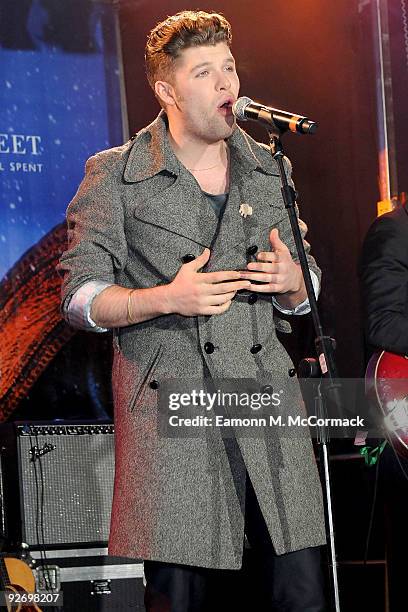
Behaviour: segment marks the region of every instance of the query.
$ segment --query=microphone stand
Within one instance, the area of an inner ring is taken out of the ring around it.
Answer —
[[[281,182],[281,191],[290,222],[303,275],[312,315],[315,334],[315,345],[319,361],[321,376],[316,388],[315,405],[318,419],[327,417],[327,401],[331,395],[335,405],[339,406],[339,386],[335,381],[337,374],[334,356],[334,340],[324,334],[318,310],[312,281],[295,208],[297,194],[288,182],[283,159],[284,152],[280,137],[283,131],[269,125],[267,129],[269,134],[271,156],[277,161]],[[331,488],[328,445],[330,439],[327,427],[317,424],[317,436],[325,514],[329,562],[330,584],[335,612],[340,612],[340,607],[333,517],[331,495]],[[312,365],[313,360],[307,359],[304,365],[310,369],[309,376],[315,376]]]

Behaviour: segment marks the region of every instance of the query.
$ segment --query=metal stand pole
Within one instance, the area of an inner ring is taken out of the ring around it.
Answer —
[[[312,315],[315,332],[315,343],[322,377],[316,385],[317,392],[315,400],[316,413],[319,418],[327,418],[326,401],[334,402],[336,406],[340,405],[340,392],[339,385],[336,379],[333,339],[324,335],[321,323],[306,255],[296,213],[296,193],[288,182],[284,162],[284,153],[280,137],[281,132],[268,129],[270,140],[270,148],[272,156],[278,163],[282,187],[281,191],[288,214],[302,270]],[[318,425],[318,440],[321,476],[325,511],[327,540],[329,556],[330,578],[333,601],[333,611],[340,612],[340,606],[333,518],[332,508],[328,446],[329,438],[327,427]]]

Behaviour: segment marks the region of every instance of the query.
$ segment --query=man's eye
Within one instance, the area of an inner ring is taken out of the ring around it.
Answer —
[[[208,74],[208,70],[204,70],[200,72],[197,76],[198,77],[202,77],[207,75]]]
[[[235,67],[231,65],[230,65],[226,67],[226,70],[233,72],[235,71]]]

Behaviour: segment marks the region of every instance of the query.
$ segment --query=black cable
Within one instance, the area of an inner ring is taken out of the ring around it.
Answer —
[[[39,501],[39,487],[37,471],[36,466],[36,448],[38,440],[37,439],[34,445],[32,438],[32,429],[30,426],[29,440],[30,444],[31,458],[33,465],[35,484],[36,511],[35,522],[36,536],[37,544],[39,548],[42,566],[46,565],[45,564],[45,558],[43,558],[43,552],[40,541],[39,524],[39,516],[40,512]],[[39,436],[36,430],[35,433],[36,438]]]
[[[45,584],[46,591],[53,592],[51,575],[49,571],[48,562],[45,546],[44,521],[44,489],[45,491],[44,475],[41,462],[41,455],[38,451],[38,456],[36,455],[35,448],[39,450],[38,441],[38,430],[34,427],[36,445],[33,447],[31,435],[32,435],[33,429],[31,426],[29,437],[32,453],[32,457],[35,481],[36,489],[36,518],[35,523],[37,542],[40,553],[42,568],[42,574]],[[39,487],[36,463],[38,458],[40,476],[41,488]],[[57,609],[53,606],[50,606],[50,611]],[[41,500],[39,505],[39,499]]]
[[[41,482],[41,506],[40,521],[40,525],[42,540],[42,545],[44,548],[44,557],[46,561],[48,561],[46,555],[45,544],[44,521],[44,492],[45,488],[44,477],[41,460],[41,456],[39,456],[39,466]],[[48,588],[52,593],[52,580],[49,571],[48,565],[46,565],[48,576],[49,583]]]

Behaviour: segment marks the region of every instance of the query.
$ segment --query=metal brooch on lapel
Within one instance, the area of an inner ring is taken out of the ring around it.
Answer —
[[[251,216],[253,211],[252,207],[249,204],[245,203],[241,203],[240,207],[239,208],[239,212],[242,217],[246,218],[247,216]]]

